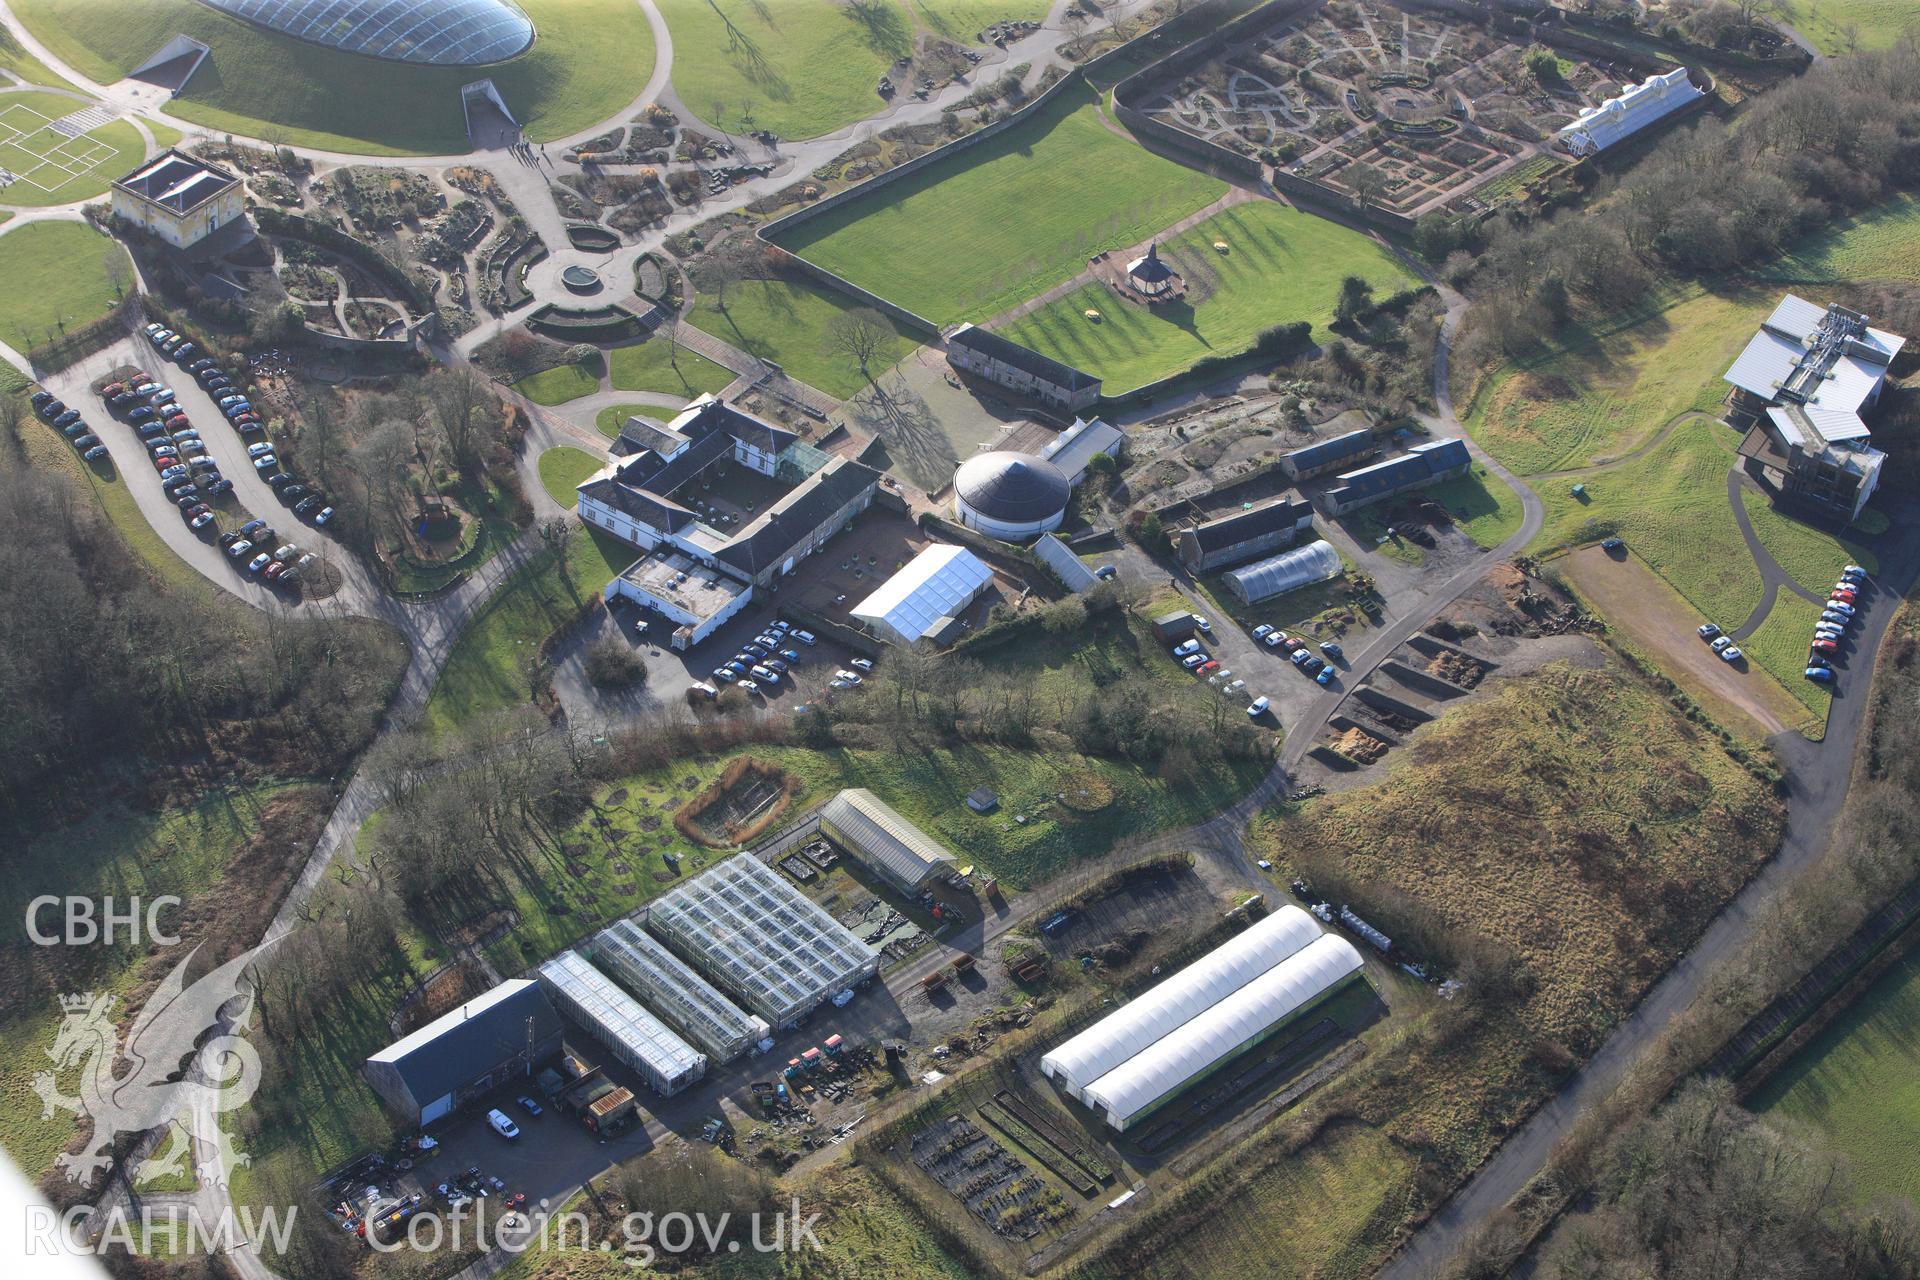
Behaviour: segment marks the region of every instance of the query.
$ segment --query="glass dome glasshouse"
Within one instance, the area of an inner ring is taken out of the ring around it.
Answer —
[[[530,47],[536,34],[531,19],[511,0],[207,0],[213,7],[254,24],[313,43],[378,58],[432,66],[473,66],[499,62],[516,56]]]

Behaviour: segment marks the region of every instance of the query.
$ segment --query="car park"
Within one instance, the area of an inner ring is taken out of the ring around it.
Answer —
[[[1730,663],[1738,662],[1744,655],[1742,650],[1736,646],[1732,646],[1720,651],[1720,656],[1723,661]]]
[[[1256,718],[1267,713],[1271,705],[1269,697],[1263,696],[1258,696],[1250,703],[1247,709],[1247,713],[1250,718]]]

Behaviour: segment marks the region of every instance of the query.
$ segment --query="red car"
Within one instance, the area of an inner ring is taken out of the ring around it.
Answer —
[[[1217,660],[1209,660],[1196,668],[1196,674],[1203,676],[1210,674],[1219,668],[1219,664]]]
[[[276,579],[286,570],[286,564],[276,561],[266,565],[262,571],[262,576],[268,580]]]
[[[1283,635],[1280,640],[1280,646],[1289,652],[1306,648],[1306,644],[1302,639],[1289,635]]]
[[[1855,593],[1835,590],[1837,591],[1830,592],[1828,599],[1842,602],[1850,605],[1856,603],[1857,597]]]
[[[126,390],[123,383],[116,382],[102,388],[99,394],[104,399],[110,399],[121,394]]]
[[[1812,651],[1829,654],[1837,652],[1839,647],[1835,641],[1824,639],[1817,639],[1811,645]]]
[[[157,471],[164,471],[171,467],[179,464],[179,458],[172,454],[164,454],[150,458]]]
[[[170,430],[182,429],[190,425],[190,420],[186,414],[180,413],[166,419],[164,425]]]

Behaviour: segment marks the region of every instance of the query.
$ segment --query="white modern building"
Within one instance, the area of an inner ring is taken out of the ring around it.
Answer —
[[[1035,455],[1009,451],[991,451],[971,457],[956,470],[953,483],[955,517],[963,525],[1005,542],[1023,542],[1058,528],[1064,519],[1073,486],[1064,472],[1053,463]]]
[[[993,584],[992,570],[969,550],[956,545],[937,543],[924,548],[911,561],[850,610],[851,616],[885,639],[909,646],[939,629],[946,620],[960,615]]]
[[[1170,1034],[1125,1060],[1085,1088],[1082,1098],[1116,1130],[1126,1130],[1242,1054],[1266,1040],[1330,998],[1363,971],[1364,959],[1345,938],[1325,934],[1221,999]]]
[[[639,1073],[661,1096],[671,1096],[704,1077],[707,1059],[578,952],[568,949],[542,965],[538,971],[540,986],[560,1009],[576,1019],[613,1052],[615,1057]]]
[[[177,149],[170,148],[112,184],[111,208],[114,214],[140,226],[176,249],[187,249],[244,216],[244,187],[233,173]]]
[[[1584,157],[1611,147],[1706,96],[1692,81],[1685,67],[1625,88],[1621,93],[1581,112],[1575,120],[1558,131],[1555,138],[1577,157]]]
[[[1085,1102],[1088,1089],[1107,1074],[1166,1037],[1172,1036],[1201,1014],[1321,937],[1321,931],[1308,912],[1290,904],[1259,922],[1041,1057],[1041,1072],[1063,1090]]]

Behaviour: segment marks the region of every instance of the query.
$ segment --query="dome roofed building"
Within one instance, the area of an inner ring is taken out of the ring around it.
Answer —
[[[1058,466],[1036,455],[995,450],[972,457],[954,473],[954,501],[956,517],[962,525],[1005,541],[1019,543],[1060,526],[1071,497],[1071,484]]]
[[[429,66],[480,66],[507,61],[527,51],[535,41],[535,27],[528,15],[510,0],[206,0],[214,8],[261,27],[319,45],[380,59]]]

